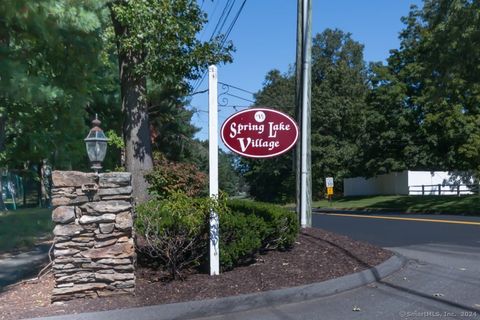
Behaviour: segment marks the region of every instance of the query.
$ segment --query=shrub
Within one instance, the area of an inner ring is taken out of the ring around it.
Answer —
[[[147,174],[145,177],[150,185],[148,190],[150,194],[158,198],[165,199],[176,192],[182,192],[192,197],[203,195],[206,193],[207,181],[207,175],[199,170],[195,164],[169,161],[163,154],[156,152],[154,155],[154,170]]]
[[[137,214],[135,225],[137,232],[143,239],[145,244],[138,248],[142,252],[154,259],[160,259],[173,278],[182,277],[182,271],[191,267],[198,266],[208,252],[208,221],[211,202],[208,198],[193,198],[181,193],[173,193],[169,199],[165,200],[152,200],[136,207]]]
[[[266,231],[262,238],[262,248],[267,249],[287,249],[293,246],[299,230],[299,225],[296,214],[280,206],[271,204],[238,199],[236,200],[229,200],[227,204],[230,209],[234,212],[241,212],[247,215],[253,215],[262,219],[266,224]]]
[[[228,270],[240,265],[251,262],[255,255],[262,247],[262,241],[267,229],[267,226],[264,220],[253,215],[248,215],[238,212],[227,212],[221,216],[220,223],[220,263],[223,270]]]
[[[223,270],[231,269],[239,265],[250,262],[258,252],[267,249],[287,249],[292,246],[298,232],[298,222],[294,213],[275,205],[238,200],[226,201],[221,197],[217,202],[207,198],[193,198],[183,193],[173,193],[169,199],[161,200],[152,200],[137,207],[137,216],[135,224],[137,232],[144,241],[143,245],[138,247],[139,250],[154,259],[159,259],[173,278],[182,277],[182,272],[186,269],[199,266],[203,262],[207,261],[209,245],[209,220],[211,207],[219,214],[220,224],[220,262]]]

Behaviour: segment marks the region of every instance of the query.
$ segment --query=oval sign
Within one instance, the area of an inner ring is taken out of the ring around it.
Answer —
[[[286,152],[294,146],[298,138],[299,132],[298,127],[294,120],[289,116],[279,111],[267,108],[253,108],[238,112],[229,117],[223,124],[221,128],[221,136],[222,140],[227,147],[234,152],[245,157],[256,158],[268,158],[277,156]]]

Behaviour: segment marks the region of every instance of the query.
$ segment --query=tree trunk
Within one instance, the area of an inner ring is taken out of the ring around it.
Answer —
[[[125,164],[127,171],[132,172],[132,183],[134,200],[139,203],[146,201],[148,197],[147,189],[148,185],[144,177],[146,173],[152,170],[153,166],[148,119],[147,105],[145,100],[146,86],[146,79],[137,80],[133,80],[129,75],[125,75],[124,71],[132,61],[120,61],[121,67],[120,73],[121,81],[122,107],[125,115],[123,128],[123,132],[125,141]]]
[[[128,34],[128,28],[122,25],[115,17],[112,9],[111,14],[117,41],[119,65],[119,70],[121,86],[122,109],[124,114],[124,120],[123,131],[125,142],[125,162],[126,170],[132,173],[132,183],[134,200],[138,203],[145,202],[148,198],[148,184],[144,177],[144,175],[153,169],[152,152],[150,139],[150,135],[148,115],[148,108],[146,98],[146,77],[141,75],[135,74],[135,67],[143,58],[141,52],[125,52],[121,48],[119,41],[123,36]]]

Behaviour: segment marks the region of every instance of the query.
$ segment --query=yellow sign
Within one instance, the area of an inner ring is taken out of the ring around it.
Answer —
[[[333,195],[333,187],[327,187],[327,195]]]

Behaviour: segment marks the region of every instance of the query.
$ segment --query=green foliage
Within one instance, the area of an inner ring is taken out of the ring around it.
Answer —
[[[235,170],[239,167],[240,157],[232,153],[227,153],[219,148],[218,158],[219,164],[218,168],[219,182],[219,186],[220,190],[229,196],[243,196],[247,194],[248,190],[248,186],[242,174]]]
[[[255,159],[242,158],[237,169],[247,182],[250,188],[250,193],[256,200],[283,203],[291,202],[294,198],[295,187],[295,178],[293,168],[293,157],[294,151],[290,151],[280,156],[274,158],[261,160]],[[267,74],[263,89],[255,96],[256,100],[256,105],[270,107],[280,110],[292,116],[294,115],[295,98],[295,82],[291,73],[283,75],[277,70],[273,70]]]
[[[201,71],[210,64],[215,64],[219,62],[231,62],[232,44],[226,44],[222,35],[207,42],[202,42],[196,39],[196,35],[204,26],[207,21],[205,13],[201,11],[197,1],[189,0],[176,1],[172,0],[147,0],[143,1],[110,1],[110,6],[114,23],[121,27],[122,32],[117,32],[116,36],[119,49],[119,55],[138,55],[142,57],[135,66],[135,73],[141,77],[148,75],[152,80],[169,88],[183,88],[185,78],[190,79],[198,78]]]
[[[229,270],[240,265],[249,263],[253,261],[254,257],[262,248],[262,242],[267,232],[267,223],[259,217],[250,214],[246,214],[241,211],[228,212],[222,215],[220,221],[220,264],[223,270]]]
[[[54,0],[5,0],[0,3],[0,104],[0,166],[21,167],[29,163],[38,163],[47,158],[55,169],[69,168],[86,169],[87,163],[83,142],[92,116],[97,113],[102,121],[102,127],[117,137],[129,137],[129,130],[122,131],[122,124],[126,121],[121,106],[120,78],[118,71],[119,61],[128,53],[137,54],[143,58],[134,66],[123,65],[122,70],[134,69],[134,76],[149,80],[148,108],[151,115],[151,124],[160,134],[157,143],[165,154],[171,152],[173,160],[184,160],[175,156],[190,148],[188,141],[197,130],[189,124],[191,114],[182,107],[183,97],[187,92],[186,80],[198,77],[204,67],[211,63],[227,62],[231,60],[232,45],[220,37],[208,42],[201,42],[196,39],[196,34],[206,24],[206,17],[195,1],[166,1],[162,0],[136,1]],[[115,139],[116,146],[107,153],[105,164],[107,170],[120,166],[120,141]],[[114,21],[121,25],[127,31],[121,34],[115,34]],[[176,126],[171,125],[172,119],[176,121]]]
[[[197,175],[208,175],[208,141],[200,141],[186,135],[175,140],[177,136],[181,135],[184,130],[176,126],[181,122],[173,119],[171,122],[165,123],[164,130],[167,135],[171,137],[170,141],[163,144],[157,144],[158,148],[166,152],[160,151],[170,163],[185,166],[194,180]],[[242,174],[236,170],[240,165],[239,157],[231,153],[227,153],[219,148],[218,152],[219,160],[219,187],[221,191],[229,196],[247,195],[248,187]],[[161,117],[170,118],[169,112],[167,112]],[[156,161],[156,168],[159,167],[158,161]],[[186,127],[186,122],[181,125]],[[204,189],[206,191],[206,181]],[[157,141],[164,138],[158,138]],[[204,194],[205,192],[200,192],[200,194]],[[153,132],[158,133],[155,129]],[[192,170],[187,169],[192,167]]]
[[[156,105],[148,105],[147,83],[152,82],[160,87],[161,94],[184,93],[189,89],[188,80],[199,78],[208,65],[231,61],[232,45],[220,37],[204,42],[198,40],[196,36],[206,23],[206,17],[196,0],[154,0],[132,1],[115,0],[108,2],[118,51],[118,66],[119,64],[122,102],[122,109],[125,114],[123,132],[126,141],[125,158],[126,169],[132,172],[135,186],[134,195],[140,202],[146,200],[147,184],[143,177],[143,170],[151,170],[153,166],[150,127],[148,119],[149,106],[153,114]],[[173,139],[168,142],[179,142],[183,148],[182,134],[177,139]],[[159,140],[168,139],[168,135],[162,135]],[[166,107],[171,108],[167,101]],[[159,126],[157,130],[163,129]]]
[[[402,212],[431,213],[439,213],[480,216],[480,198],[478,195],[460,196],[440,196],[375,196],[334,198],[332,202],[325,200],[317,201],[312,204],[316,207],[329,207],[343,209],[357,209],[371,211],[382,210]]]
[[[371,176],[409,169],[422,169],[425,164],[424,159],[419,158],[422,145],[414,111],[406,106],[407,92],[406,86],[385,66],[379,63],[370,65],[369,83],[371,88],[367,98],[367,105],[365,110],[366,122],[365,132],[362,137],[361,146],[363,153],[363,176]]]
[[[405,86],[406,96],[403,103],[415,117],[417,136],[414,142],[417,146],[413,150],[419,166],[427,167],[431,170],[435,169],[452,170],[475,170],[480,173],[480,159],[479,155],[480,145],[480,78],[478,70],[478,62],[480,58],[479,40],[480,24],[480,5],[479,1],[457,0],[426,0],[422,9],[413,6],[408,16],[403,19],[405,27],[400,36],[401,45],[399,50],[393,50],[388,62],[389,71]]]
[[[338,182],[344,178],[362,172],[363,153],[361,148],[362,138],[366,130],[366,98],[368,93],[367,78],[367,71],[363,57],[363,46],[352,39],[350,34],[337,30],[328,29],[314,37],[312,49],[311,149],[312,165],[312,182],[313,196],[318,199],[324,191],[324,177],[332,176]],[[295,185],[295,177],[293,165],[293,151],[281,156],[267,160],[245,160],[244,165],[245,177],[250,185],[250,193],[259,201],[289,202],[294,199]],[[282,75],[277,71],[272,71],[267,75],[264,87],[256,96],[256,105],[272,107],[293,115],[295,104],[295,79],[292,72]]]
[[[20,166],[27,162],[39,163],[46,158],[57,168],[80,166],[86,163],[83,142],[84,135],[88,132],[85,122],[85,107],[89,103],[93,85],[97,83],[95,73],[99,66],[98,56],[102,48],[102,42],[98,35],[102,30],[104,19],[102,5],[96,1],[66,1],[62,2],[50,0],[36,1],[7,1],[0,3],[0,69],[2,76],[0,80],[0,101],[1,117],[6,123],[5,130],[1,130],[0,134],[5,140],[5,160],[1,165]]]
[[[149,118],[151,130],[151,135],[153,143],[153,149],[159,151],[165,155],[167,159],[178,162],[184,162],[196,157],[194,145],[197,141],[194,141],[194,136],[198,129],[190,123],[193,115],[193,111],[187,110],[182,96],[185,95],[185,90],[180,90],[172,88],[168,89],[157,84],[152,83],[148,94]]]
[[[324,191],[324,179],[329,176],[338,181],[342,181],[346,177],[359,174],[362,160],[361,138],[366,129],[364,112],[366,105],[365,99],[368,92],[365,63],[363,59],[363,45],[351,39],[351,34],[336,30],[328,29],[314,37],[312,49],[312,116],[311,120],[312,170],[313,197],[319,197]]]
[[[111,146],[115,147],[119,149],[125,148],[124,147],[125,145],[123,139],[114,132],[116,131],[110,130],[109,130],[105,133],[108,139],[108,145]]]
[[[230,201],[226,202],[224,196],[215,201],[209,198],[194,198],[182,193],[173,193],[168,199],[160,200],[151,200],[138,206],[135,227],[140,239],[138,245],[139,251],[159,261],[169,271],[172,277],[182,277],[185,271],[190,268],[199,266],[208,260],[209,231],[209,220],[211,209],[219,215],[220,227],[220,261],[222,270],[227,270],[252,261],[258,252],[269,249],[277,249],[284,250],[292,247],[298,231],[298,224],[295,214],[280,207],[269,204],[244,201]]]
[[[182,272],[189,268],[198,266],[205,257],[208,251],[208,220],[210,212],[210,208],[216,205],[208,198],[193,198],[181,193],[173,193],[169,199],[161,200],[151,200],[136,207],[137,215],[135,222],[135,228],[145,243],[139,249],[154,259],[159,259],[170,273],[173,278],[182,277]]]
[[[195,164],[189,163],[175,162],[167,160],[164,155],[160,153],[156,153],[154,170],[145,176],[150,185],[148,190],[150,194],[158,198],[164,199],[178,192],[182,192],[191,197],[206,195],[207,185],[207,176],[204,172],[199,171]]]
[[[262,249],[277,249],[284,250],[292,247],[296,238],[299,228],[299,224],[295,213],[277,205],[266,203],[243,200],[229,200],[227,204],[230,209],[234,212],[240,212],[247,216],[252,215],[262,219],[266,225],[266,229],[264,232],[260,232],[262,239]]]

